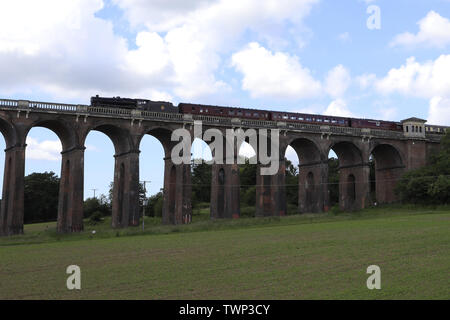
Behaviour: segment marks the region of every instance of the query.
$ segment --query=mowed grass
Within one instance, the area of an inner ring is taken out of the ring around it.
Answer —
[[[87,231],[77,235],[56,235],[51,224],[26,225],[26,235],[0,239],[0,299],[450,299],[450,210],[420,210],[416,208],[376,208],[353,214],[288,216],[284,218],[254,219],[241,219],[234,221],[200,221],[191,225],[179,227],[157,225],[148,220],[144,234],[138,227],[115,232],[104,225],[86,227]],[[81,290],[66,289],[66,267],[73,264],[81,266]],[[374,264],[381,267],[381,290],[368,290],[366,268]],[[95,228],[99,231],[92,236],[91,229]]]

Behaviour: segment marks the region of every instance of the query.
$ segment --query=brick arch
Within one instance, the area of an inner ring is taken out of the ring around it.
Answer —
[[[142,140],[145,135],[150,135],[158,140],[161,144],[164,150],[165,158],[170,157],[171,153],[171,148],[178,142],[172,142],[171,140],[172,130],[166,127],[158,126],[153,126],[155,127],[146,128],[143,133],[138,136],[136,144],[139,149]]]
[[[109,123],[100,123],[96,125],[89,128],[84,134],[81,140],[81,144],[84,145],[87,137],[91,131],[98,131],[103,133],[110,138],[114,146],[115,151],[116,155],[118,155],[134,151],[139,149],[135,145],[130,135],[130,131],[126,129],[120,127]]]
[[[0,132],[3,136],[5,140],[5,144],[7,149],[12,147],[16,145],[19,142],[17,130],[14,124],[12,123],[8,120],[1,117],[0,118]]]
[[[337,141],[330,145],[328,149],[327,156],[332,149],[337,155],[339,160],[340,167],[343,167],[355,165],[362,164],[364,159],[362,150],[354,143],[349,141]]]
[[[337,154],[339,161],[339,205],[342,210],[349,211],[358,210],[366,207],[370,199],[370,191],[369,178],[370,168],[368,163],[368,159],[365,155],[363,147],[351,141],[345,140],[341,141],[337,140],[329,146],[328,151],[332,150]],[[352,189],[354,185],[356,189]]]
[[[375,164],[375,199],[371,200],[380,203],[391,203],[397,201],[398,199],[395,192],[395,186],[405,171],[405,161],[400,150],[393,145],[388,143],[379,143],[371,149],[370,155],[372,153]]]
[[[162,216],[163,224],[180,224],[190,222],[192,218],[190,174],[190,164],[175,164],[172,160],[171,156],[172,148],[180,142],[171,140],[172,132],[181,126],[177,125],[170,125],[166,126],[156,125],[151,125],[141,129],[139,134],[136,139],[136,145],[140,147],[143,137],[148,134],[157,139],[161,144],[164,150],[164,177],[163,200],[163,211]]]
[[[380,169],[384,168],[393,167],[405,167],[405,161],[401,151],[395,146],[391,144],[387,143],[379,143],[373,147],[370,151],[374,158],[376,166]]]
[[[314,140],[307,137],[297,137],[290,140],[287,145],[290,145],[295,151],[299,160],[298,209],[300,213],[313,212],[320,212],[324,210],[326,206],[327,198],[324,181],[327,176],[327,170],[325,157],[318,145]]]
[[[300,164],[303,165],[317,163],[321,162],[325,160],[325,156],[322,152],[318,144],[312,139],[305,137],[297,137],[292,139],[286,144],[281,152],[284,155],[288,146],[291,146],[295,151],[298,157]]]
[[[25,129],[24,137],[23,138],[26,142],[26,138],[32,128],[39,127],[48,129],[55,133],[58,137],[61,143],[63,152],[78,147],[78,135],[77,130],[64,120],[60,119],[51,120],[46,119],[40,120],[33,122],[30,126]]]

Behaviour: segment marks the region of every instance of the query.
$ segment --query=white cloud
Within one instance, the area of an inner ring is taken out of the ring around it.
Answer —
[[[430,101],[428,117],[428,123],[430,124],[450,126],[450,99],[448,98],[437,97],[433,97]]]
[[[356,77],[356,81],[359,85],[359,87],[363,90],[367,89],[367,88],[371,87],[376,79],[376,75],[374,74],[364,74],[360,76],[358,76]]]
[[[323,113],[324,115],[328,115],[346,117],[357,117],[348,109],[347,104],[343,99],[337,99],[333,101],[332,101],[327,108]]]
[[[237,70],[243,74],[242,89],[249,91],[252,97],[273,97],[281,99],[298,99],[302,98],[313,97],[319,94],[321,90],[321,84],[312,77],[309,70],[301,65],[297,57],[281,52],[272,52],[261,46],[257,42],[252,42],[244,49],[232,55],[232,64]]]
[[[349,72],[343,65],[338,65],[328,72],[325,82],[325,91],[331,96],[336,98],[338,97],[342,97],[345,93],[350,85],[351,81],[351,77]]]
[[[417,34],[413,34],[408,32],[403,33],[396,36],[391,43],[391,46],[426,46],[430,47],[443,48],[449,44],[450,44],[450,20],[440,15],[434,11],[430,11],[425,17],[418,22],[419,30]]]
[[[46,140],[39,142],[38,140],[28,136],[26,140],[27,147],[26,150],[26,158],[28,159],[39,160],[60,161],[61,157],[62,146],[60,140]]]
[[[409,96],[427,98],[431,98],[435,96],[450,96],[450,67],[450,55],[442,55],[435,60],[422,63],[417,62],[414,57],[408,58],[405,64],[398,68],[391,69],[385,77],[376,81],[375,86],[377,91],[384,94],[399,93]]]
[[[136,49],[129,50],[126,39],[115,34],[112,23],[94,16],[104,5],[103,0],[76,0],[70,1],[48,0],[36,1],[19,0],[0,2],[0,67],[2,74],[0,81],[0,93],[14,94],[27,91],[44,92],[55,97],[81,99],[85,102],[93,94],[148,97],[147,95],[171,96],[175,94],[182,99],[190,99],[231,89],[217,75],[221,70],[222,60],[239,46],[245,33],[249,30],[259,38],[271,43],[283,43],[285,34],[277,32],[289,24],[290,38],[301,43],[302,20],[319,0],[262,0],[228,1],[224,0],[170,1],[114,0],[124,11],[129,23],[140,30],[136,38]]]

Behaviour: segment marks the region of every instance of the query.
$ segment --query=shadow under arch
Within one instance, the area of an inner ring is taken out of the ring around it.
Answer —
[[[339,205],[342,210],[349,211],[358,210],[366,207],[370,197],[370,190],[369,179],[370,169],[369,164],[364,162],[363,154],[360,148],[352,142],[346,141],[338,141],[329,146],[328,153],[332,150],[336,153],[339,163]]]
[[[314,141],[304,137],[298,137],[290,141],[288,145],[294,149],[299,161],[298,186],[298,209],[299,213],[314,212],[321,212],[327,209],[327,194],[325,182],[327,178],[328,168],[323,154],[318,146]]]
[[[139,137],[137,144],[139,146],[144,136],[148,134],[157,139],[161,144],[164,150],[164,174],[163,197],[163,205],[162,220],[163,224],[182,224],[191,222],[192,218],[192,212],[191,195],[192,191],[191,180],[191,167],[190,163],[180,163],[174,162],[171,155],[173,147],[179,143],[179,141],[171,141],[172,134],[173,130],[159,126],[147,128],[142,136]]]
[[[83,146],[90,131],[96,131],[104,133],[112,141],[114,148],[114,177],[112,197],[112,228],[119,228],[138,225],[140,217],[139,206],[139,151],[135,142],[129,131],[118,126],[106,123],[99,123],[90,128],[85,134],[82,140]]]
[[[372,148],[370,155],[371,154],[375,163],[375,193],[376,199],[373,199],[378,203],[392,203],[399,200],[395,192],[395,187],[406,169],[405,163],[400,151],[393,145],[385,143],[380,143]]]

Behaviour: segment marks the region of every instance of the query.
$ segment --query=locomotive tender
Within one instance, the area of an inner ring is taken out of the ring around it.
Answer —
[[[155,101],[140,99],[134,99],[117,97],[107,98],[97,96],[91,98],[91,106],[112,107],[131,109],[136,109],[146,111],[206,115],[224,117],[286,122],[296,122],[337,126],[359,128],[363,128],[378,129],[396,131],[403,131],[403,126],[400,122],[356,118],[321,115],[287,112],[272,111],[246,108],[217,106],[186,103],[180,103],[176,108],[171,102]],[[444,133],[445,129],[435,126],[427,126],[427,132]]]

